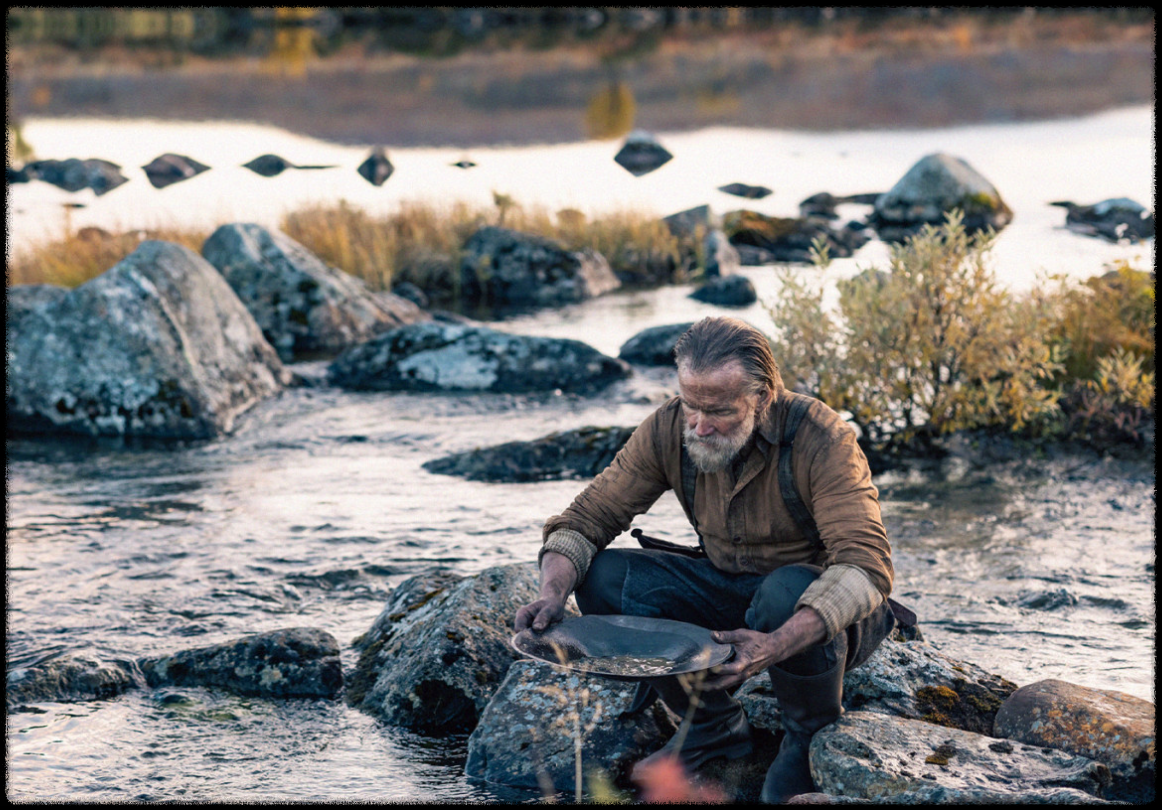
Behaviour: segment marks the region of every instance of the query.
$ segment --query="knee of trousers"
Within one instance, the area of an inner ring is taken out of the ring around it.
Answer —
[[[607,549],[597,554],[591,563],[585,579],[576,589],[574,594],[578,607],[583,614],[596,614],[609,615],[622,613],[622,595],[625,579],[628,572],[628,563],[618,551]]]
[[[817,579],[822,572],[822,567],[804,564],[793,564],[776,569],[763,580],[753,598],[747,614],[747,623],[752,629],[762,632],[773,632],[793,616],[796,603],[808,586]]]

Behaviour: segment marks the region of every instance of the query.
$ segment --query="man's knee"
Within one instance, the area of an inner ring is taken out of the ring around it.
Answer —
[[[584,614],[596,614],[609,615],[622,613],[622,592],[629,565],[619,550],[606,550],[597,554],[591,563],[584,582],[575,590],[575,597],[580,611]]]
[[[764,579],[756,592],[746,616],[748,626],[761,632],[772,632],[777,629],[793,615],[796,603],[808,586],[819,577],[822,571],[818,566],[794,564],[781,567],[775,570]]]

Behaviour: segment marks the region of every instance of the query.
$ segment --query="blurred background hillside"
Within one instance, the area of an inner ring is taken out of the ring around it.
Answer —
[[[7,15],[9,119],[76,116],[263,123],[339,143],[386,143],[398,146],[556,143],[623,136],[633,128],[674,132],[719,125],[814,130],[928,127],[977,122],[1006,122],[1073,116],[1154,100],[1154,10],[1147,8],[701,8],[199,8],[168,9],[12,8]]]

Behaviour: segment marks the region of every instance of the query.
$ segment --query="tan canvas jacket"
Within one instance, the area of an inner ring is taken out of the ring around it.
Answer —
[[[797,433],[792,450],[796,487],[817,524],[825,551],[820,555],[797,526],[782,499],[778,483],[778,443],[787,414],[787,397],[779,396],[761,419],[755,440],[743,462],[737,481],[730,469],[714,474],[698,473],[694,505],[685,503],[681,482],[681,445],[684,426],[679,399],[673,398],[646,419],[611,463],[562,514],[549,518],[544,527],[545,550],[561,551],[572,560],[582,581],[593,556],[625,531],[636,515],[643,513],[668,489],[674,489],[702,537],[710,561],[721,571],[767,573],[785,564],[808,562],[836,569],[819,590],[831,590],[819,606],[805,593],[806,603],[820,608],[830,635],[869,612],[892,592],[893,568],[878,499],[865,456],[858,447],[853,429],[823,402],[813,401]]]

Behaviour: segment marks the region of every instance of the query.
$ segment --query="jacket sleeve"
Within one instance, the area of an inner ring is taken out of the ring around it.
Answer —
[[[594,479],[561,514],[549,518],[544,525],[542,556],[545,551],[557,551],[568,556],[578,570],[578,585],[583,580],[592,558],[628,528],[634,517],[647,511],[670,486],[666,476],[660,450],[660,431],[663,421],[660,408],[637,428],[609,466]]]

